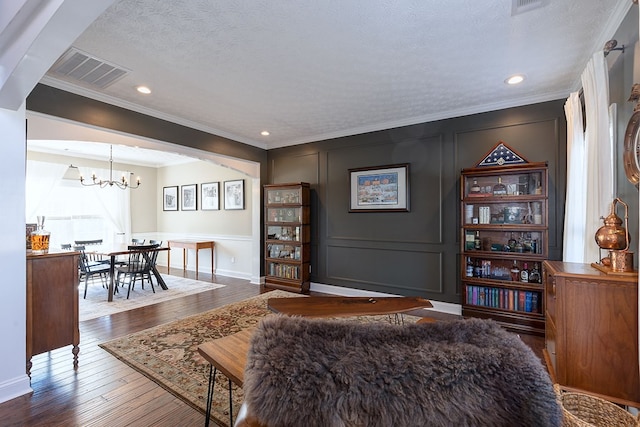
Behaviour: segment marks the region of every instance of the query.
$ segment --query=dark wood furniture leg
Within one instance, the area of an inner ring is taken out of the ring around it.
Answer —
[[[115,255],[111,255],[110,258],[110,271],[109,269],[110,278],[108,292],[108,302],[112,302],[113,300],[114,291],[115,275]]]

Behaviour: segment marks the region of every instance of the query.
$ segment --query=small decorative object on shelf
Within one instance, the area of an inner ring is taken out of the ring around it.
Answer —
[[[493,186],[493,194],[494,196],[498,196],[507,195],[507,190],[506,186],[502,183],[502,178],[498,176],[498,183]]]
[[[50,232],[45,230],[44,229],[44,224],[45,216],[37,216],[37,229],[31,233],[31,249],[33,254],[44,254],[48,253],[49,247]]]
[[[629,251],[630,240],[630,236],[627,231],[628,227],[628,206],[621,199],[617,198],[612,202],[610,213],[604,220],[604,225],[598,229],[595,235],[596,242],[601,249],[609,250],[609,254],[598,262],[591,265],[604,273],[611,274],[619,274],[628,273],[635,274],[633,268],[633,253]],[[615,213],[617,203],[623,204],[625,210],[624,227],[622,226],[623,222]]]
[[[546,162],[530,163],[501,141],[476,167],[463,169],[461,176],[461,254],[460,265],[461,288],[463,293],[462,310],[463,316],[491,318],[509,329],[519,332],[543,335],[545,326],[540,266],[548,256],[548,177]]]
[[[481,193],[481,189],[479,185],[478,184],[477,179],[474,179],[471,187],[469,193],[473,195],[477,195],[477,194]]]
[[[290,184],[276,184],[264,186],[265,208],[265,287],[275,288],[302,293],[308,293],[310,284],[310,188],[308,183],[292,183]]]

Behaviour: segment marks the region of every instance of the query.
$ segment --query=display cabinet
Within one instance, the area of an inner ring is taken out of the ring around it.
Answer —
[[[461,175],[461,267],[462,312],[463,316],[491,318],[514,331],[544,335],[544,304],[542,278],[542,263],[548,256],[548,183],[547,164],[540,162],[466,168]]]
[[[309,292],[310,278],[310,188],[308,183],[293,183],[289,184],[264,185],[265,215],[265,287],[275,288],[304,293]]]

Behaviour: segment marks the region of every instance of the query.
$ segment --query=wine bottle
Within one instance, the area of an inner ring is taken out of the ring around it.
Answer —
[[[517,265],[517,261],[515,259],[513,262],[513,265],[510,271],[511,275],[511,280],[514,281],[519,281],[520,279],[520,270]]]
[[[528,266],[526,262],[523,264],[523,268],[520,272],[520,280],[523,282],[529,282],[529,275]]]
[[[478,277],[478,278],[482,277],[482,269],[481,264],[479,260],[477,260],[475,261],[474,270],[474,277]]]
[[[470,193],[475,194],[479,194],[481,191],[480,187],[477,181],[477,178],[474,178],[473,181],[472,185],[470,189]]]
[[[534,263],[534,267],[533,268],[529,274],[529,282],[534,283],[541,283],[541,275],[539,271],[538,263]]]
[[[466,276],[469,277],[473,277],[474,273],[474,266],[472,261],[470,257],[467,257],[466,268]]]
[[[493,190],[493,195],[496,196],[507,195],[507,190],[506,186],[502,183],[502,178],[498,176],[498,183],[494,185]]]
[[[476,231],[475,237],[474,240],[474,249],[476,250],[480,250],[481,248],[481,241],[479,233],[479,231]]]

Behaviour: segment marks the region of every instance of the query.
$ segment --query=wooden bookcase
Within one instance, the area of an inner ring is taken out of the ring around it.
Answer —
[[[265,287],[281,289],[301,293],[308,293],[310,284],[310,187],[308,183],[270,184],[264,186],[265,226],[264,234],[265,238]]]
[[[485,166],[463,169],[461,176],[461,270],[462,316],[492,318],[512,331],[544,335],[545,326],[542,275],[542,263],[548,256],[548,178],[546,162],[516,164],[505,166]],[[529,274],[535,276],[524,282],[521,272],[526,268]]]

